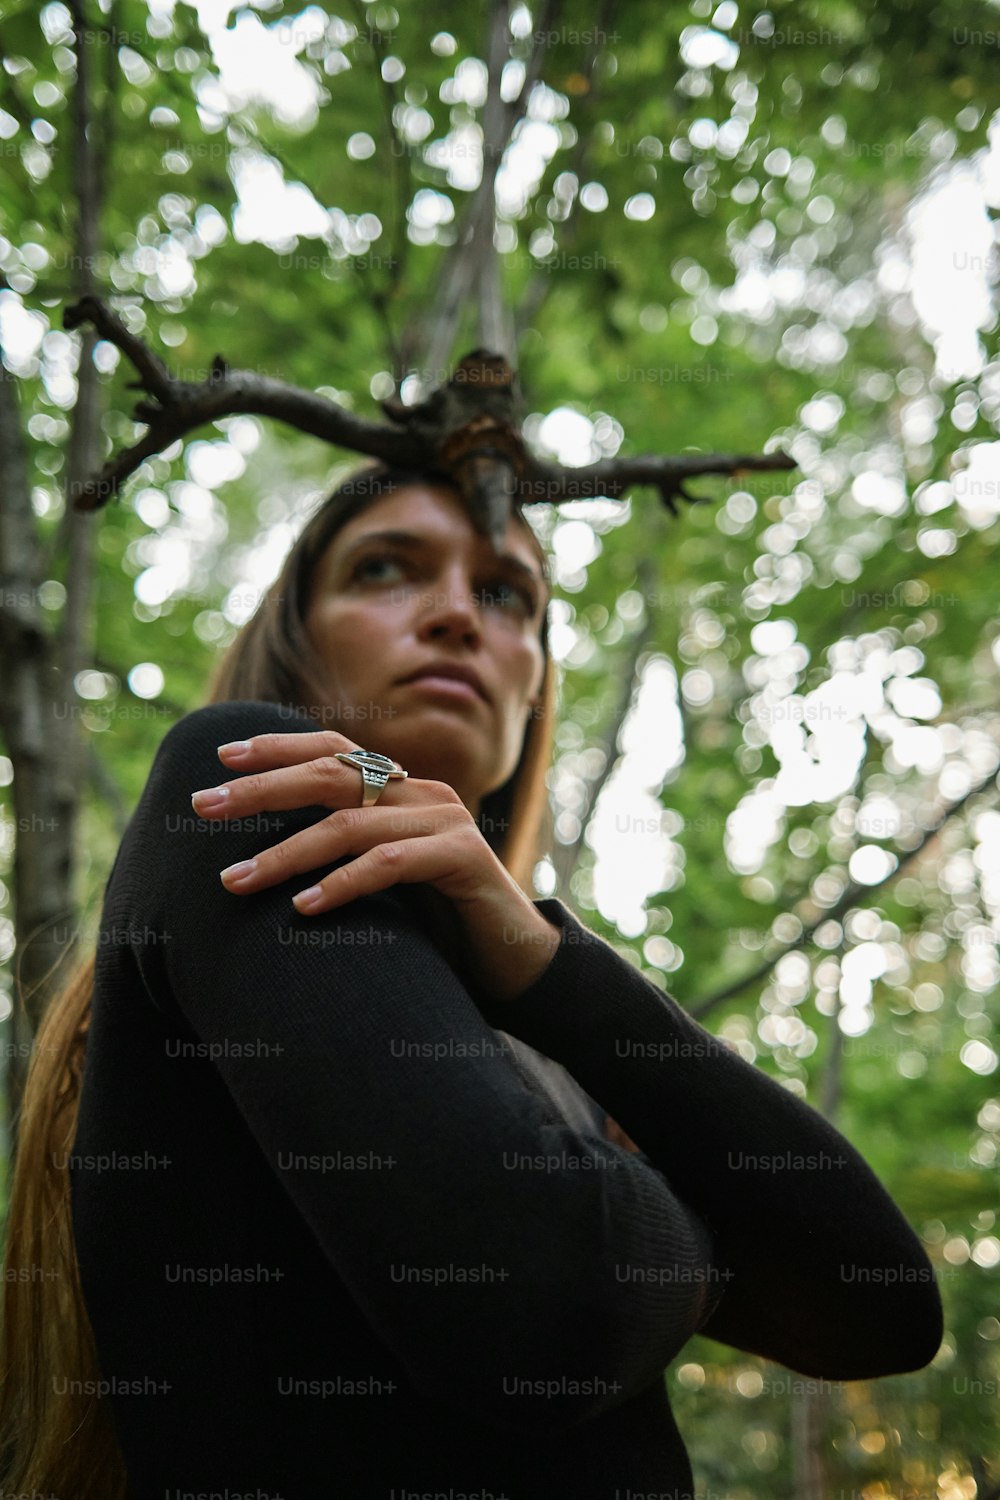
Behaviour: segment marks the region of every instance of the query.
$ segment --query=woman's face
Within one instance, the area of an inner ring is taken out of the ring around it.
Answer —
[[[474,527],[456,490],[430,482],[397,488],[340,528],[315,568],[306,620],[307,633],[330,672],[332,699],[341,709],[328,723],[365,749],[385,753],[415,777],[448,782],[475,816],[482,797],[505,783],[514,771],[545,671],[540,634],[549,591],[525,523],[511,515],[500,559]],[[446,662],[478,673],[486,697],[455,684],[449,689],[432,680],[404,681],[415,671]],[[410,533],[410,539],[382,536],[387,531]]]

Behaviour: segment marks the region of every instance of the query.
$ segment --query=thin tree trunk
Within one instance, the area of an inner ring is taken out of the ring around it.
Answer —
[[[0,572],[4,581],[0,609],[0,727],[14,770],[12,794],[16,841],[12,875],[15,922],[15,981],[7,1080],[8,1128],[13,1146],[13,1117],[22,1093],[37,1016],[31,993],[52,961],[51,944],[45,937],[53,917],[65,911],[60,866],[53,858],[58,811],[52,794],[56,779],[48,773],[55,719],[51,639],[45,627],[38,596],[41,556],[36,521],[31,504],[28,465],[14,378],[0,360]]]
[[[825,1500],[829,1492],[829,1479],[825,1457],[831,1404],[830,1393],[825,1382],[800,1382],[792,1395],[790,1438],[793,1468],[793,1491],[798,1500]],[[821,1076],[818,1109],[833,1125],[839,1108],[842,1074],[844,1036],[835,1014],[831,1019],[830,1045]]]
[[[586,842],[586,834],[602,790],[615,769],[620,739],[626,718],[633,708],[647,651],[652,642],[656,621],[648,610],[644,620],[623,651],[623,659],[616,664],[615,674],[620,684],[615,703],[602,732],[592,746],[603,753],[603,764],[594,782],[584,783],[578,833],[574,839],[553,849],[553,857],[556,879],[556,895],[567,899],[572,878]],[[656,566],[650,559],[655,555],[656,542],[651,542],[649,549],[638,565],[638,587],[646,599],[654,591]],[[659,525],[658,519],[650,525]]]
[[[459,223],[456,240],[441,258],[427,313],[414,319],[399,342],[406,364],[417,369],[424,394],[443,379],[466,308],[474,305],[479,338],[496,338],[500,346],[491,352],[506,353],[515,364],[513,315],[502,308],[498,264],[490,271],[491,256],[495,262],[495,181],[506,147],[519,120],[526,115],[530,94],[540,74],[546,33],[552,29],[558,10],[557,0],[548,0],[538,21],[536,42],[518,99],[505,105],[500,96],[501,71],[509,55],[508,0],[494,0],[489,9],[486,51],[489,67],[488,95],[483,120],[483,168],[481,180]]]
[[[791,1422],[791,1446],[793,1461],[793,1493],[797,1500],[825,1500],[828,1494],[826,1468],[821,1447],[824,1441],[825,1410],[828,1399],[826,1391],[796,1390],[792,1397]]]
[[[95,334],[83,335],[67,460],[64,523],[60,531],[66,542],[65,605],[58,636],[46,629],[37,595],[47,570],[30,496],[30,480],[13,380],[4,371],[0,380],[0,565],[6,585],[0,608],[0,635],[4,648],[0,680],[0,723],[13,767],[13,804],[17,834],[12,872],[15,919],[15,993],[7,1081],[7,1123],[12,1151],[34,1037],[42,1014],[67,973],[61,962],[76,945],[75,838],[86,764],[74,679],[87,660],[93,588],[93,516],[72,510],[72,500],[102,458],[100,387],[92,356]],[[72,188],[76,211],[73,265],[76,297],[97,291],[94,270],[100,243],[100,169],[90,90],[91,30],[86,25],[82,0],[70,5],[75,34],[77,71],[71,104],[73,120]]]

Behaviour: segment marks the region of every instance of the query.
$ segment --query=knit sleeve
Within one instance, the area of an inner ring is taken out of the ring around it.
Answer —
[[[301,876],[247,897],[224,889],[219,870],[275,844],[330,812],[319,807],[220,822],[195,816],[190,793],[231,778],[215,753],[222,742],[263,732],[309,732],[315,725],[270,703],[238,702],[197,708],[167,731],[126,836],[115,879],[126,883],[135,920],[147,919],[164,938],[134,950],[148,999],[170,1022],[200,1038],[263,1156],[373,1330],[399,1358],[418,1390],[511,1431],[557,1429],[618,1406],[653,1383],[710,1312],[719,1295],[710,1234],[657,1166],[555,1116],[541,1092],[521,1078],[510,1053],[415,915],[402,885],[310,918],[297,913],[290,899],[310,878]]]
[[[553,897],[534,903],[562,932],[561,941],[544,972],[513,1002],[479,1001],[492,1022],[556,1060],[613,1115],[709,1229],[716,1248],[722,1297],[699,1331],[704,1335],[766,1357],[808,1375],[855,1380],[922,1368],[935,1356],[943,1334],[943,1312],[935,1272],[917,1236],[861,1154],[822,1115],[716,1038]]]

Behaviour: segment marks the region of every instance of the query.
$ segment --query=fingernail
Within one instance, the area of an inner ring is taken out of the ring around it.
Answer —
[[[298,910],[307,910],[316,905],[322,896],[322,889],[319,885],[315,885],[302,891],[293,897],[293,903]]]
[[[220,879],[225,883],[238,884],[252,874],[257,868],[257,858],[250,859],[238,862],[220,871]]]
[[[193,793],[191,799],[193,807],[199,812],[209,812],[222,808],[230,795],[230,787],[223,785],[214,788],[202,790]]]
[[[230,758],[238,758],[244,755],[250,750],[250,740],[239,740],[232,742],[228,742],[219,746],[216,752],[221,756],[225,755]]]

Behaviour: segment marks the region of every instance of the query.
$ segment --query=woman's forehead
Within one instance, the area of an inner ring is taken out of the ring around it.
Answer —
[[[449,541],[458,534],[463,534],[473,550],[488,558],[493,555],[489,542],[477,532],[465,503],[457,489],[428,481],[426,485],[415,483],[399,486],[375,500],[337,531],[331,541],[331,550],[339,555],[367,535],[385,531],[404,532],[430,540]],[[527,564],[547,580],[547,568],[541,546],[527,522],[517,509],[512,509],[502,551]]]

